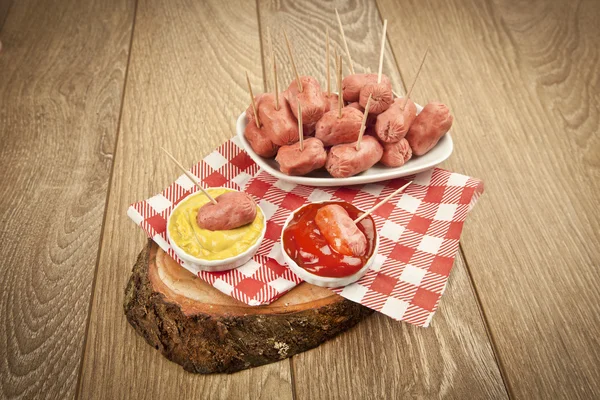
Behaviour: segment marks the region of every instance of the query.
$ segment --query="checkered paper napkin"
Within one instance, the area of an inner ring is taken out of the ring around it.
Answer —
[[[379,183],[339,188],[319,188],[297,185],[279,180],[261,170],[243,150],[236,137],[222,145],[192,168],[191,172],[208,186],[215,187],[220,186],[243,190],[253,196],[266,214],[267,228],[265,238],[254,258],[239,269],[217,273],[200,271],[178,258],[169,245],[166,235],[166,222],[171,211],[180,200],[197,189],[184,174],[161,193],[146,200],[131,205],[127,213],[159,246],[183,266],[219,290],[249,305],[269,304],[302,281],[285,266],[278,242],[284,222],[291,212],[307,202],[324,200],[347,201],[362,209],[368,209],[408,181],[414,181],[405,191],[373,213],[380,236],[379,253],[367,274],[356,283],[332,290],[344,297],[383,313],[395,319],[421,326],[428,326],[443,293],[458,248],[460,235],[466,216],[484,189],[481,181],[437,168],[412,176]]]

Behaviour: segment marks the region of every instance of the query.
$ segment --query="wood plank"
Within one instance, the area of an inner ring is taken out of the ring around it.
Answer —
[[[31,0],[14,2],[2,31],[3,48],[0,58],[0,168],[3,172],[3,183],[0,189],[0,256],[2,260],[0,285],[0,397],[24,397],[71,398],[75,396],[79,366],[83,351],[85,333],[119,115],[133,20],[133,2],[65,1],[59,3]]]
[[[0,1],[0,34],[1,32],[5,22],[8,15],[9,10],[12,4],[12,0],[2,0],[4,1]]]
[[[482,398],[499,399],[508,397],[493,354],[463,260],[458,257],[442,302],[429,328],[422,328],[395,321],[381,314],[375,314],[355,328],[311,351],[294,356],[293,362],[297,399],[330,398],[364,399],[435,398]]]
[[[415,397],[502,398],[507,396],[464,264],[459,256],[448,289],[430,329],[418,328],[377,315],[359,324],[357,328],[346,333],[314,350],[295,356],[293,360],[296,398],[354,398],[358,399]],[[293,40],[303,73],[313,75],[324,81],[324,32],[327,25],[333,29],[332,38],[338,49],[342,48],[335,21],[334,4],[306,1],[291,1],[279,2],[259,1],[259,13],[263,30],[269,25],[274,33],[285,26]],[[360,1],[351,5],[336,3],[345,24],[352,56],[359,73],[366,65],[376,72],[382,24],[375,3],[367,1]],[[395,88],[401,91],[400,76],[388,47],[384,72],[390,75]],[[292,77],[291,70],[287,69],[282,80],[285,85]],[[287,59],[280,44],[277,55],[280,61]]]
[[[590,398],[600,392],[600,349],[596,333],[600,328],[600,273],[600,219],[597,209],[600,199],[599,79],[598,70],[600,31],[598,2],[512,2],[498,0],[485,6],[475,1],[406,1],[399,5],[387,0],[378,2],[382,14],[403,24],[390,24],[390,40],[403,68],[411,75],[416,70],[423,47],[431,43],[431,54],[415,92],[415,101],[439,99],[448,103],[455,116],[455,153],[447,164],[452,169],[483,178],[486,183],[486,192],[472,216],[462,239],[463,249],[486,315],[511,392],[518,398]]]
[[[335,78],[334,51],[343,54],[344,76],[349,73],[348,62],[336,18],[334,8],[337,7],[343,24],[354,67],[355,73],[372,72],[377,73],[378,69],[382,29],[382,25],[376,6],[365,0],[361,0],[356,4],[349,6],[341,2],[324,5],[320,2],[302,1],[292,1],[274,2],[267,0],[262,0],[258,3],[263,33],[269,28],[273,37],[273,45],[277,60],[280,90],[285,90],[294,77],[283,37],[283,28],[287,32],[294,47],[294,55],[300,74],[314,76],[325,90],[326,85],[325,48],[325,35],[326,27],[330,27],[331,53],[331,89],[337,91]],[[383,68],[383,73],[390,77],[393,87],[402,89],[402,81],[389,45],[386,44]],[[265,69],[269,72],[265,73],[266,87],[273,91],[273,81],[266,35],[262,34]]]
[[[156,0],[138,3],[125,99],[107,213],[79,394],[81,398],[124,398],[133,395],[139,398],[171,398],[174,394],[183,398],[267,398],[288,399],[292,397],[289,360],[229,375],[198,376],[187,373],[178,365],[168,361],[144,341],[127,322],[123,311],[124,289],[137,255],[145,242],[144,233],[125,216],[128,205],[160,191],[179,175],[179,171],[161,151],[160,146],[168,148],[185,166],[197,162],[234,133],[236,115],[247,107],[248,96],[244,73],[247,69],[254,84],[259,86],[262,76],[259,35],[255,4],[241,0],[228,2],[214,0],[202,2],[178,1],[164,2]]]

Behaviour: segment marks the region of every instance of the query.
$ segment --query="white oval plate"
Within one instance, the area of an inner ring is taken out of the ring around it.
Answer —
[[[363,173],[347,178],[333,178],[324,168],[304,176],[290,176],[283,173],[279,170],[279,164],[273,159],[264,158],[255,153],[243,135],[248,121],[244,112],[238,117],[236,127],[238,137],[245,150],[260,168],[277,178],[289,182],[309,186],[343,186],[364,184],[388,180],[418,173],[432,168],[446,160],[453,152],[453,142],[449,132],[442,137],[434,148],[424,155],[411,158],[404,166],[393,168],[387,167],[379,163]],[[418,114],[422,110],[422,106],[416,104]]]

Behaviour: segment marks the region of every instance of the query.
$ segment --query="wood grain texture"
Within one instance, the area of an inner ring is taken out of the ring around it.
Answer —
[[[599,107],[600,9],[598,2],[536,1],[512,2],[499,0],[484,4],[474,1],[404,1],[400,7],[395,2],[380,0],[378,4],[383,15],[403,23],[390,25],[389,36],[402,68],[410,73],[416,69],[423,47],[431,44],[431,53],[415,92],[415,101],[441,100],[449,105],[456,118],[454,128],[455,152],[447,164],[453,170],[482,178],[486,184],[486,191],[460,240],[511,391],[515,398],[592,398],[600,392],[600,347],[597,333],[600,328],[600,219],[597,209],[600,199]]]
[[[354,67],[356,73],[370,72],[377,73],[379,61],[379,54],[382,31],[382,24],[375,4],[370,1],[362,0],[349,4],[342,2],[323,3],[316,1],[282,1],[260,0],[259,5],[263,42],[266,88],[273,91],[273,81],[265,31],[269,28],[273,37],[273,45],[278,65],[279,86],[282,91],[288,87],[294,76],[283,37],[283,29],[285,29],[294,48],[294,55],[300,75],[312,75],[320,82],[322,89],[326,91],[325,40],[326,27],[330,27],[331,53],[331,79],[332,91],[337,91],[334,62],[334,50],[343,55],[344,76],[349,73],[348,61],[334,11],[337,6],[343,24]],[[402,81],[389,45],[386,44],[383,67],[383,73],[389,76],[395,90],[402,93]]]
[[[79,394],[80,398],[211,398],[264,398],[291,399],[292,393],[289,361],[284,361],[230,375],[194,376],[167,360],[141,338],[127,322],[123,312],[124,290],[137,254],[145,242],[144,233],[125,215],[129,204],[157,193],[179,176],[179,171],[160,149],[162,145],[186,166],[196,162],[234,134],[235,116],[247,107],[248,97],[244,73],[246,69],[255,85],[262,79],[259,36],[255,4],[239,0],[226,2],[215,0],[202,2],[181,0],[167,3],[157,0],[138,3],[123,112],[108,205],[95,292],[93,302]]]
[[[12,4],[12,0],[4,0],[0,1],[0,33],[1,33],[7,16],[10,8]],[[1,36],[0,39],[1,41]]]
[[[2,260],[0,279],[0,397],[33,397],[71,398],[75,395],[101,230],[121,102],[133,15],[133,2],[65,1],[53,4],[44,1],[27,0],[14,3],[2,31],[3,50],[0,56],[0,168],[4,173],[0,193],[0,256]]]
[[[427,398],[438,397],[461,398],[471,397],[488,398],[503,398],[507,396],[463,261],[458,256],[450,284],[430,329],[424,329],[397,322],[380,315],[376,315],[359,324],[357,328],[346,333],[314,350],[295,356],[293,361],[296,399],[333,398],[364,399],[416,397]],[[324,83],[324,34],[326,25],[332,29],[332,39],[337,49],[342,49],[341,39],[337,33],[334,9],[337,5],[343,20],[356,72],[362,72],[362,66],[370,66],[374,72],[377,68],[382,23],[374,2],[358,1],[350,4],[303,1],[259,1],[259,12],[262,30],[268,26],[275,32],[285,26],[295,44],[299,65],[304,74],[314,75]],[[394,89],[402,93],[401,79],[391,53],[388,48],[383,71],[392,78]],[[287,68],[283,81],[286,85],[292,77],[291,68]],[[280,44],[278,51],[280,62],[287,59]],[[262,48],[267,48],[264,39]]]

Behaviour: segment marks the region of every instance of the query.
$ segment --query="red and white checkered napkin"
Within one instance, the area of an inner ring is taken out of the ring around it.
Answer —
[[[269,218],[271,238],[276,240],[289,213],[305,203],[323,200],[346,201],[364,210],[369,209],[398,188],[413,179],[412,184],[403,192],[375,211],[373,215],[380,237],[379,251],[374,263],[364,277],[353,284],[332,290],[341,296],[383,313],[397,320],[401,320],[420,326],[428,326],[445,288],[459,244],[459,239],[467,214],[483,191],[483,183],[476,179],[436,168],[416,175],[389,181],[359,186],[335,188],[319,188],[296,185],[280,181],[263,171],[247,183],[245,191],[263,200],[258,202]],[[280,246],[275,246],[270,254],[282,264]]]
[[[377,210],[373,216],[380,234],[379,254],[369,272],[359,282],[333,290],[346,298],[379,311],[398,320],[402,320],[421,326],[428,326],[445,287],[458,247],[460,234],[467,214],[484,189],[481,181],[437,168],[412,176],[385,182],[342,188],[319,188],[297,185],[278,180],[265,172],[258,173],[258,167],[239,146],[238,138],[233,138],[192,168],[192,172],[210,186],[222,186],[244,190],[255,198],[265,213],[268,221],[265,239],[253,260],[238,269],[219,273],[199,272],[176,257],[166,238],[166,221],[170,212],[179,200],[196,188],[184,175],[160,194],[131,206],[127,214],[174,259],[222,292],[251,305],[268,304],[301,282],[284,264],[278,242],[282,227],[289,213],[307,202],[326,200],[347,201],[362,209],[368,209],[409,180],[414,182],[405,191]]]

